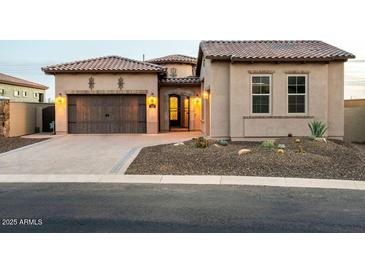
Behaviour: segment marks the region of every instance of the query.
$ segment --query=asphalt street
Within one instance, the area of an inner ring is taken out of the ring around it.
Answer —
[[[71,183],[64,184],[60,183],[10,183],[0,185],[0,232],[167,232],[274,232],[365,232],[365,191],[351,190],[242,186],[201,185],[123,184]]]

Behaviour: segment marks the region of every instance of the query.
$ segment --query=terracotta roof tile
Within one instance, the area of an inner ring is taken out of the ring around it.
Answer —
[[[112,72],[155,72],[157,73],[166,71],[165,68],[157,65],[135,60],[117,56],[107,56],[103,57],[71,62],[44,67],[42,69],[46,74],[69,73],[76,73],[91,72],[95,73]]]
[[[314,60],[318,61],[323,60],[327,61],[338,60],[346,60],[350,58],[355,58],[355,55],[328,44],[321,41],[308,40],[308,41],[274,41],[201,41],[200,48],[207,58],[227,58],[241,60],[292,60]]]
[[[195,85],[199,85],[200,83],[200,77],[190,76],[188,77],[183,77],[165,78],[161,78],[160,80],[160,84],[164,85],[175,84],[180,84]]]
[[[14,85],[25,87],[36,88],[36,89],[47,90],[48,88],[48,87],[37,83],[31,82],[26,80],[11,76],[6,74],[0,73],[0,83]]]
[[[170,55],[153,59],[147,60],[147,62],[157,64],[190,64],[195,65],[197,62],[197,58],[183,55],[177,54],[173,55]]]

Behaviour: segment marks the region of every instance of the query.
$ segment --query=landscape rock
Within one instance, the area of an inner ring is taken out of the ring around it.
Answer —
[[[185,145],[184,143],[180,142],[179,143],[175,143],[174,146],[178,146]]]
[[[327,142],[326,138],[320,137],[322,138],[317,137],[319,138],[315,138],[314,141],[320,142],[327,143]]]
[[[247,154],[252,152],[251,151],[250,149],[242,149],[240,150],[239,150],[238,154],[241,155]]]

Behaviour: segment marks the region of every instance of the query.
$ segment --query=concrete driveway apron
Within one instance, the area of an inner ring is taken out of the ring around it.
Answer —
[[[0,154],[0,174],[122,174],[126,168],[138,153],[140,149],[146,146],[178,142],[188,140],[201,134],[198,132],[177,132],[175,133],[166,133],[149,135],[143,134],[90,135],[67,135],[42,142],[16,150]]]

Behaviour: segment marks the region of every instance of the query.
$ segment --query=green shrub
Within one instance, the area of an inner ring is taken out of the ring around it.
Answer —
[[[274,148],[275,144],[274,146],[274,141],[270,140],[266,140],[262,142],[261,145],[263,147],[267,149],[271,149]]]
[[[309,123],[308,122],[309,129],[310,127],[311,135],[311,136],[315,138],[319,138],[323,136],[327,130],[326,124],[324,122],[318,121],[313,121]]]
[[[285,149],[286,148],[285,144],[278,144],[277,147],[279,149]]]
[[[217,143],[218,144],[222,146],[227,146],[228,144],[229,143],[225,140],[218,140]]]
[[[208,139],[207,139],[203,137],[198,137],[195,141],[196,147],[199,148],[207,148],[209,146],[209,142]]]

